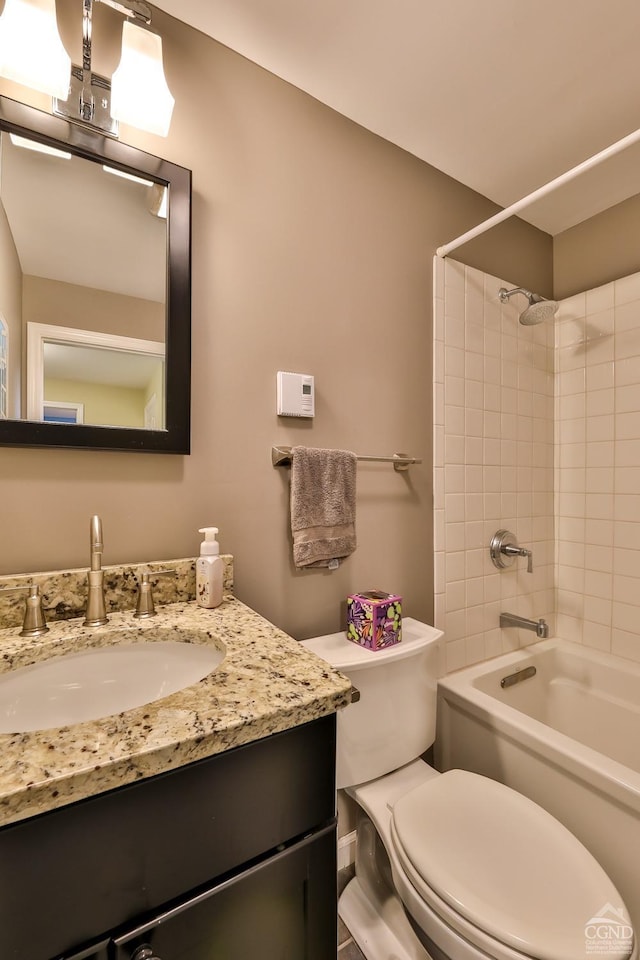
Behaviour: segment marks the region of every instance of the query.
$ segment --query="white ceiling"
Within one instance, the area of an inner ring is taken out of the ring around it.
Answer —
[[[55,379],[105,385],[138,390],[147,388],[152,379],[157,373],[163,362],[161,357],[99,347],[83,346],[79,344],[45,342],[43,346],[43,360],[47,379]]]
[[[505,207],[640,127],[640,1],[632,0],[364,0],[154,0],[158,7],[195,27],[345,115]],[[636,147],[520,215],[553,235],[640,191],[640,147]]]
[[[163,303],[166,297],[166,220],[149,213],[149,187],[107,173],[100,164],[78,157],[63,159],[13,145],[7,135],[2,134],[2,198],[23,273]]]

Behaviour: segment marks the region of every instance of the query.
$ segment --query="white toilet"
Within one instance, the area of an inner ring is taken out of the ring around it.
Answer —
[[[337,784],[355,799],[364,813],[358,827],[356,875],[340,897],[339,913],[368,960],[585,960],[586,956],[605,952],[608,960],[636,958],[637,949],[629,926],[621,925],[615,943],[611,933],[600,944],[594,922],[604,910],[626,910],[617,889],[591,854],[564,826],[535,803],[502,784],[460,769],[440,774],[419,757],[435,742],[437,677],[441,674],[442,632],[410,618],[403,619],[401,643],[374,653],[348,640],[342,633],[309,639],[303,644],[349,677],[362,697],[338,714]]]

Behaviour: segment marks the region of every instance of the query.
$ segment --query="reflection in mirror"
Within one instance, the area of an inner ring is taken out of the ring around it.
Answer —
[[[27,415],[30,420],[147,429],[163,429],[164,423],[164,345],[154,341],[100,334],[88,331],[29,322],[27,328]]]
[[[73,128],[65,122],[0,97],[0,311],[5,323],[0,329],[0,443],[144,449],[188,452],[190,331],[190,172],[137,150]],[[32,121],[34,133],[12,121],[13,114]]]
[[[13,245],[19,263],[22,292],[22,330],[35,323],[49,326],[78,327],[106,338],[132,332],[157,342],[157,352],[164,354],[166,286],[166,219],[151,210],[156,185],[148,179],[121,175],[115,168],[47,147],[40,151],[38,142],[3,132],[0,136],[1,166],[0,199],[6,213],[8,232],[6,242]],[[97,362],[81,367],[87,355],[77,350],[67,353],[67,382],[85,381],[90,385]],[[36,354],[28,350],[23,375],[27,397],[37,389],[32,380],[43,371],[31,369]],[[22,397],[16,396],[16,418],[43,420],[42,403],[23,408]],[[103,418],[83,422],[125,426],[143,426],[143,422],[122,422],[106,409]],[[72,400],[63,392],[58,401]],[[55,331],[46,331],[51,340]],[[165,421],[162,409],[159,423]]]
[[[0,314],[0,419],[7,419],[8,415],[8,326],[4,317]]]

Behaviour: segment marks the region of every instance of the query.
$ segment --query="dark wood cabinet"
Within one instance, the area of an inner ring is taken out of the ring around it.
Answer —
[[[0,958],[13,960],[133,960],[137,949],[149,945],[148,960],[208,960],[212,955],[227,960],[252,956],[335,960],[336,949],[335,714],[174,770],[0,829]]]
[[[65,957],[65,960],[109,960],[108,952],[110,945],[109,940],[84,948],[70,956]]]
[[[329,916],[314,915],[332,883],[327,871],[334,860],[335,834],[331,827],[320,832],[214,886],[118,937],[115,942],[115,960],[210,960],[214,957],[224,960],[246,960],[253,957],[262,960],[281,960],[286,957],[298,960],[323,960],[336,955],[336,930]]]

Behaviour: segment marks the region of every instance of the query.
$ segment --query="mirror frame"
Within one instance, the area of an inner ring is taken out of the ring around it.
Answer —
[[[167,226],[167,266],[165,394],[165,430],[157,430],[0,419],[0,445],[151,452],[190,454],[191,296],[191,171],[93,131],[0,95],[0,131],[14,132],[51,146],[62,148],[87,159],[108,164],[129,173],[140,175],[169,187]]]

